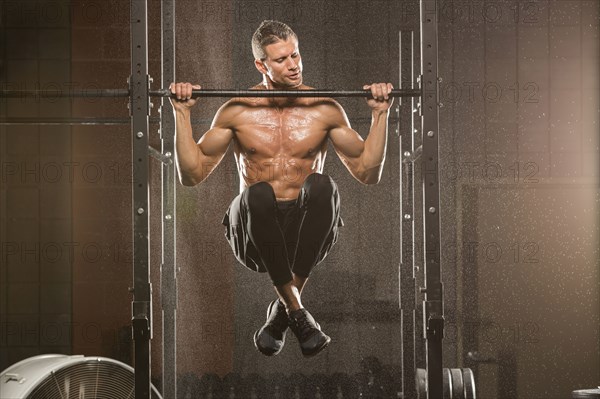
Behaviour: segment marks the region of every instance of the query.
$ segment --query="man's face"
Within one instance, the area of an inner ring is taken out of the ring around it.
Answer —
[[[265,47],[266,60],[261,61],[257,61],[257,68],[264,74],[268,76],[275,86],[280,86],[288,88],[299,87],[302,83],[302,64],[297,41],[295,38],[291,37],[284,41],[280,40]]]

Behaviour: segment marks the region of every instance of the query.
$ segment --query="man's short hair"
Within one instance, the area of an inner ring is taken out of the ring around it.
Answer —
[[[264,52],[265,47],[280,40],[286,40],[290,37],[297,39],[297,37],[293,30],[286,24],[275,20],[264,20],[253,34],[252,41],[252,49],[255,59],[263,60],[267,58],[265,51]]]

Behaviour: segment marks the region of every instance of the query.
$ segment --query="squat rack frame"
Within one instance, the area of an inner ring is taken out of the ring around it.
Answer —
[[[175,82],[175,0],[161,0],[161,90],[150,90],[152,79],[148,73],[148,0],[130,0],[131,70],[128,89],[108,89],[77,91],[67,93],[0,90],[0,97],[129,97],[133,169],[132,194],[133,246],[132,329],[135,363],[134,392],[137,399],[150,399],[151,390],[152,288],[150,276],[149,156],[161,160],[161,214],[162,236],[160,283],[162,315],[162,394],[165,399],[175,399],[177,395],[176,349],[177,275],[176,250],[176,173],[174,161],[175,145],[175,121],[167,97],[173,96],[167,88],[170,82]],[[423,268],[425,286],[419,289],[423,295],[423,337],[425,341],[427,378],[427,398],[443,398],[442,343],[444,324],[440,253],[439,148],[438,7],[438,0],[420,0],[420,40],[421,72],[417,80],[419,88],[413,89],[413,32],[400,35],[400,89],[391,92],[392,97],[411,97],[410,134],[400,135],[401,158],[403,148],[409,149],[400,165],[401,185],[401,235],[407,235],[411,240],[401,240],[401,260],[399,268],[402,332],[402,357],[403,398],[418,397],[415,379],[415,331],[417,307],[414,251],[415,216],[417,209],[414,188],[414,162],[422,156]],[[193,90],[193,97],[368,97],[371,91],[357,90],[266,91],[248,90],[203,90]],[[149,147],[149,128],[151,107],[150,97],[161,97],[159,113],[161,153]],[[94,123],[92,118],[72,120],[37,120],[26,118],[20,121],[0,121],[0,124],[124,124],[125,120],[99,120]],[[402,64],[402,49],[410,49],[410,64]],[[417,110],[421,119],[421,131],[414,128],[414,114]],[[410,75],[409,88],[402,88],[403,76]],[[420,132],[420,140],[414,139]]]

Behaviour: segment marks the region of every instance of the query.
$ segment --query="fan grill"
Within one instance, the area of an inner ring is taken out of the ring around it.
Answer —
[[[129,399],[133,398],[134,377],[133,373],[120,365],[103,361],[94,360],[82,363],[74,364],[52,373],[43,381],[38,386],[28,397],[28,399]]]

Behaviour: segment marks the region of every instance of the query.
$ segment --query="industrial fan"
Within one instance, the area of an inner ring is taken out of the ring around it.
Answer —
[[[134,368],[113,359],[100,357],[85,357],[81,355],[70,356],[55,354],[48,354],[33,357],[23,360],[9,367],[0,374],[0,398],[5,399],[134,399]],[[156,388],[152,386],[151,399],[162,399]]]

